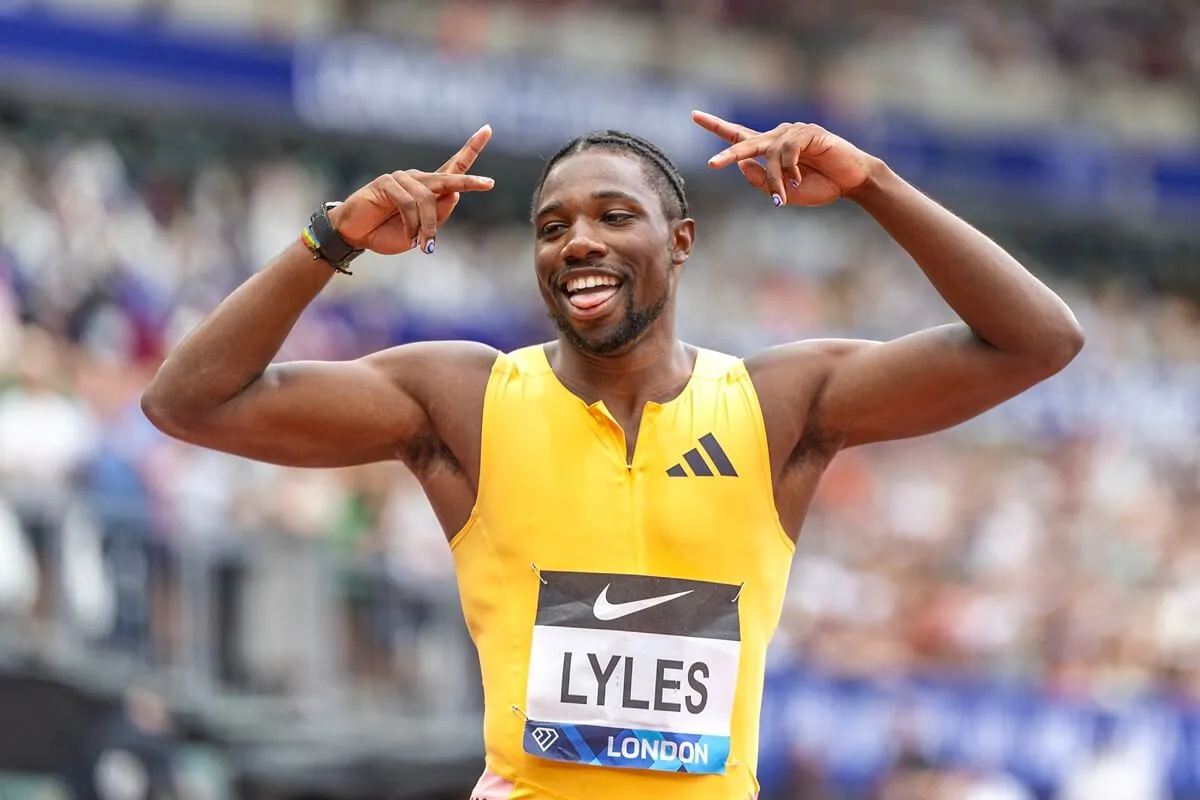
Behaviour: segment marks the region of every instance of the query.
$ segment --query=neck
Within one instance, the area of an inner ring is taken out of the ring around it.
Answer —
[[[577,350],[560,337],[548,354],[552,368],[564,384],[588,403],[603,401],[612,413],[619,416],[637,415],[648,401],[665,402],[678,394],[690,379],[694,367],[695,351],[677,340],[673,327],[663,326],[661,334],[653,330],[626,352],[608,356],[596,356]]]

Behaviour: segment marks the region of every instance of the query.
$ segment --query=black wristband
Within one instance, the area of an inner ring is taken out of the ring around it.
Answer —
[[[316,246],[309,245],[315,257],[327,261],[336,271],[346,274],[351,274],[345,267],[365,251],[361,249],[355,249],[340,236],[329,219],[328,211],[340,204],[333,202],[325,204],[311,216],[307,232]]]

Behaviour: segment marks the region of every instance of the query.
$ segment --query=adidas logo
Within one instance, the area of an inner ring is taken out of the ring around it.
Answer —
[[[699,438],[699,443],[712,462],[712,467],[696,447],[684,453],[683,462],[675,465],[666,470],[667,475],[671,477],[689,477],[688,467],[691,471],[691,476],[700,477],[709,477],[714,476],[713,467],[720,476],[731,477],[738,477],[737,473],[728,457],[713,435],[709,433]]]

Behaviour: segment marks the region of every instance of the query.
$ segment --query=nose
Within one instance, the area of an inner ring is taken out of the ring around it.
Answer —
[[[571,227],[562,250],[562,256],[567,265],[573,265],[594,260],[602,259],[608,253],[608,248],[589,225],[581,220]]]

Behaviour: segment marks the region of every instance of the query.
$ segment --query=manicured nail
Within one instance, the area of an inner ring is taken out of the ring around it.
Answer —
[[[797,180],[793,179],[790,182],[792,188],[799,188],[800,184],[801,183]]]
[[[783,203],[782,197],[778,194],[773,193],[772,198],[773,202],[776,207],[780,207]]]
[[[435,239],[430,239],[426,244],[424,252],[427,254],[433,254],[435,249]]]

